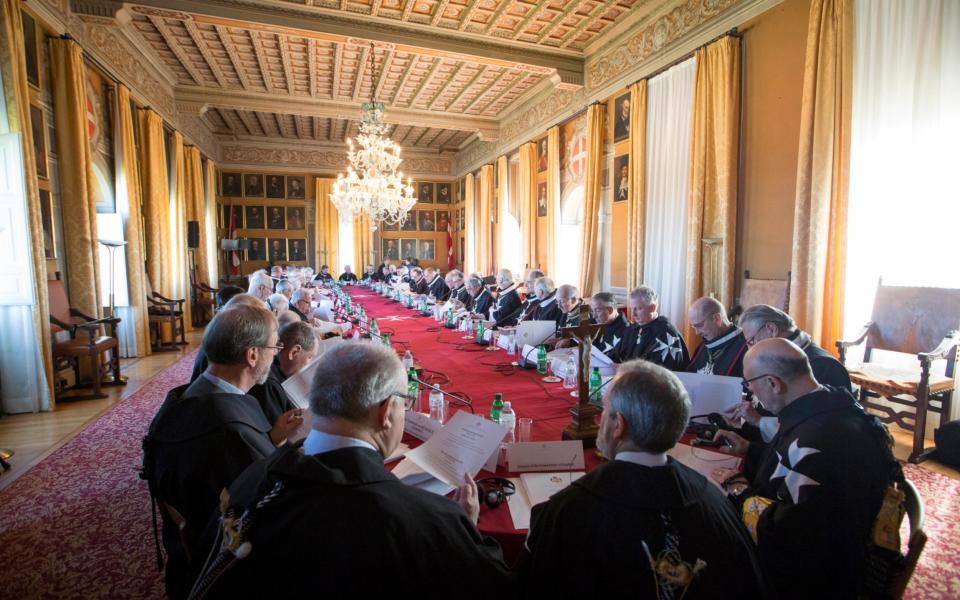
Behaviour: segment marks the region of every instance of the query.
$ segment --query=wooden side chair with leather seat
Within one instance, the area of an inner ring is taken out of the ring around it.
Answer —
[[[905,484],[902,488],[905,494],[906,513],[909,525],[909,538],[906,555],[904,557],[901,570],[894,579],[890,591],[890,598],[902,598],[915,570],[927,540],[927,535],[924,530],[925,512],[922,498],[917,489],[911,481],[905,480]]]
[[[195,274],[191,273],[191,319],[192,323],[195,327],[199,327],[207,323],[213,317],[216,307],[216,295],[219,291],[219,289],[211,287],[205,283],[197,280]]]
[[[852,383],[859,387],[860,404],[880,415],[881,420],[887,423],[893,422],[913,433],[913,443],[909,461],[915,464],[926,458],[933,448],[925,449],[925,432],[928,413],[933,412],[944,416],[949,415],[954,386],[954,375],[960,332],[960,289],[917,287],[884,286],[881,281],[876,292],[871,319],[852,341],[836,341],[841,361],[845,363],[848,349],[865,342],[863,365],[848,367]],[[919,363],[915,369],[873,361],[873,349],[916,355]],[[943,374],[933,372],[934,362],[946,360]],[[874,401],[883,398],[887,403]],[[907,406],[910,410],[899,409]]]
[[[179,345],[186,345],[184,321],[184,299],[173,299],[167,298],[153,290],[148,277],[147,281],[148,291],[147,301],[148,305],[148,312],[152,341],[152,347],[153,351],[176,350]],[[165,343],[163,339],[163,324],[170,325],[170,341]],[[179,335],[180,341],[176,340]]]
[[[51,331],[54,335],[52,346],[54,365],[57,373],[66,369],[73,369],[76,384],[68,389],[92,387],[92,394],[70,397],[78,400],[83,399],[106,398],[101,390],[104,385],[124,385],[127,379],[120,374],[119,349],[116,327],[121,319],[114,317],[95,319],[71,307],[62,280],[48,280]],[[91,382],[82,382],[81,363],[85,357],[89,359]],[[70,338],[58,340],[60,332],[68,333]],[[110,357],[105,361],[101,360],[101,356],[108,353]]]
[[[728,318],[735,323],[746,308],[758,304],[766,304],[787,312],[789,308],[789,298],[791,282],[791,272],[788,272],[785,280],[751,278],[749,270],[745,270],[739,298],[736,304],[728,310]]]

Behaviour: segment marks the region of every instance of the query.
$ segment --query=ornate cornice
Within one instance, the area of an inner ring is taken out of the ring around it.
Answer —
[[[472,171],[486,163],[491,162],[497,153],[498,144],[494,142],[484,141],[475,137],[473,141],[456,154],[456,160],[455,173],[459,176],[465,173]]]
[[[221,166],[278,167],[320,170],[325,172],[332,173],[345,170],[347,166],[346,152],[322,148],[304,148],[302,143],[298,149],[282,145],[237,143],[224,143],[221,147]],[[449,177],[453,175],[451,158],[438,156],[432,157],[405,155],[403,163],[404,175],[417,176],[434,176]]]

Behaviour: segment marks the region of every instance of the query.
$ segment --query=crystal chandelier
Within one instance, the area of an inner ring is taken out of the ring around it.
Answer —
[[[373,99],[361,105],[362,115],[359,127],[361,133],[356,139],[361,149],[355,150],[353,140],[348,139],[349,149],[348,155],[349,163],[347,175],[339,174],[329,197],[341,215],[349,214],[355,217],[365,212],[369,217],[374,231],[380,222],[403,224],[409,211],[417,201],[409,178],[406,184],[402,181],[403,175],[398,169],[402,161],[400,157],[401,148],[393,140],[384,136],[389,126],[383,122],[384,104]],[[374,72],[374,48],[371,43],[371,68],[372,82],[379,79]]]

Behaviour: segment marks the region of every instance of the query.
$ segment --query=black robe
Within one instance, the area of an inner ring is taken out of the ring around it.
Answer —
[[[509,326],[511,323],[515,325],[523,321],[532,319],[539,304],[539,300],[534,296],[530,294],[515,311],[502,319],[502,321],[497,323],[497,326]]]
[[[271,366],[267,380],[264,384],[257,384],[247,393],[256,399],[269,423],[274,424],[281,415],[297,407],[291,400],[282,386],[287,377],[283,374],[276,359]]]
[[[618,363],[638,358],[652,362],[674,371],[680,371],[685,369],[689,361],[689,355],[684,341],[680,333],[664,315],[660,315],[645,325],[633,324],[626,328],[618,345],[611,354],[611,358]]]
[[[625,330],[630,325],[623,314],[618,313],[616,317],[611,322],[607,323],[601,334],[594,340],[593,345],[606,355],[610,357],[622,338]],[[596,324],[592,318],[590,324]]]
[[[353,272],[349,273],[343,272],[339,277],[339,281],[342,283],[354,283],[358,281],[356,276]]]
[[[467,309],[472,304],[472,298],[467,291],[465,285],[462,285],[455,289],[451,290],[448,299],[451,300],[459,300]]]
[[[490,319],[496,322],[496,326],[508,326],[516,324],[516,319],[510,320],[510,316],[521,306],[521,301],[515,285],[499,291],[492,310],[490,314]]]
[[[432,294],[437,301],[446,301],[450,296],[450,291],[443,278],[438,275],[436,275],[432,282],[427,285],[427,289],[425,293],[429,295]]]
[[[489,309],[493,304],[493,298],[490,292],[485,288],[481,288],[481,292],[476,297],[472,298],[472,302],[470,308],[471,312],[481,315],[485,320],[489,318]]]
[[[313,279],[314,282],[319,282],[322,284],[329,284],[333,283],[334,279],[329,273],[325,274],[321,272],[318,272]]]
[[[309,322],[310,320],[306,315],[299,310],[291,302],[289,309],[295,313],[299,317],[301,321],[305,322]]]
[[[842,363],[821,347],[814,343],[807,333],[799,329],[786,338],[801,348],[808,357],[814,377],[820,384],[844,388],[852,391],[852,385],[847,370]]]
[[[537,308],[530,320],[552,321],[557,322],[562,314],[556,300],[556,291],[547,298],[539,302]]]
[[[257,511],[245,537],[251,542],[251,553],[235,563],[211,588],[213,598],[346,597],[435,597],[456,591],[457,597],[489,599],[493,591],[499,597],[512,595],[510,577],[497,543],[481,534],[458,505],[447,498],[405,485],[383,467],[383,457],[372,449],[352,447],[305,457],[299,445],[289,446],[252,466],[230,488],[230,503],[238,512],[259,502],[281,482],[283,488]]]
[[[696,350],[686,370],[690,372],[694,372],[735,377],[743,377],[743,358],[747,350],[747,344],[741,330],[735,326],[731,326],[731,328],[717,339],[703,342]]]
[[[533,509],[529,534],[519,567],[523,592],[530,597],[555,598],[592,598],[620,596],[629,589],[631,597],[656,598],[655,585],[643,541],[655,557],[664,549],[667,517],[678,540],[677,550],[684,561],[690,564],[701,558],[707,565],[691,583],[686,598],[721,598],[750,599],[763,597],[761,574],[752,541],[734,509],[719,489],[693,470],[669,457],[667,466],[651,467],[615,460],[603,464]],[[682,597],[678,589],[673,597]]]
[[[741,508],[744,499],[757,496],[775,501],[761,515],[757,523],[758,553],[769,584],[776,597],[805,598],[855,598],[864,575],[864,561],[874,522],[886,489],[899,468],[889,448],[886,432],[876,417],[865,413],[847,390],[825,387],[796,399],[779,413],[780,429],[769,445],[751,444],[744,471],[753,484],[735,503]]]
[[[421,277],[420,279],[415,281],[411,279],[409,282],[410,288],[411,293],[416,294],[427,294],[427,285],[425,277]]]
[[[565,313],[558,309],[559,313],[556,318],[556,330],[558,337],[562,328],[579,326],[581,321],[581,313],[582,301],[579,301],[569,312]]]
[[[144,469],[153,496],[179,512],[186,522],[191,546],[218,505],[220,492],[253,462],[271,454],[275,448],[269,436],[271,427],[253,396],[223,393],[203,376],[190,385],[172,389],[152,421],[144,442]],[[176,598],[185,596],[190,586],[190,568],[178,529],[165,513],[161,512],[163,519],[163,541],[168,558],[165,576],[168,594]],[[190,547],[185,550],[195,557],[199,556],[197,547]]]
[[[192,383],[199,378],[202,373],[207,369],[208,362],[203,348],[201,344],[196,355],[190,379],[190,383]]]

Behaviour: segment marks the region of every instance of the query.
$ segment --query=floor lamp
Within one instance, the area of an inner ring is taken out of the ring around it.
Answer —
[[[116,240],[98,239],[98,242],[103,245],[108,249],[109,257],[109,303],[110,317],[115,319],[115,253],[116,249],[127,244],[127,242],[122,240]],[[113,374],[106,374],[102,379],[103,383],[114,382]],[[119,352],[119,347],[114,347],[110,352]],[[126,377],[121,377],[121,381],[126,381]]]

